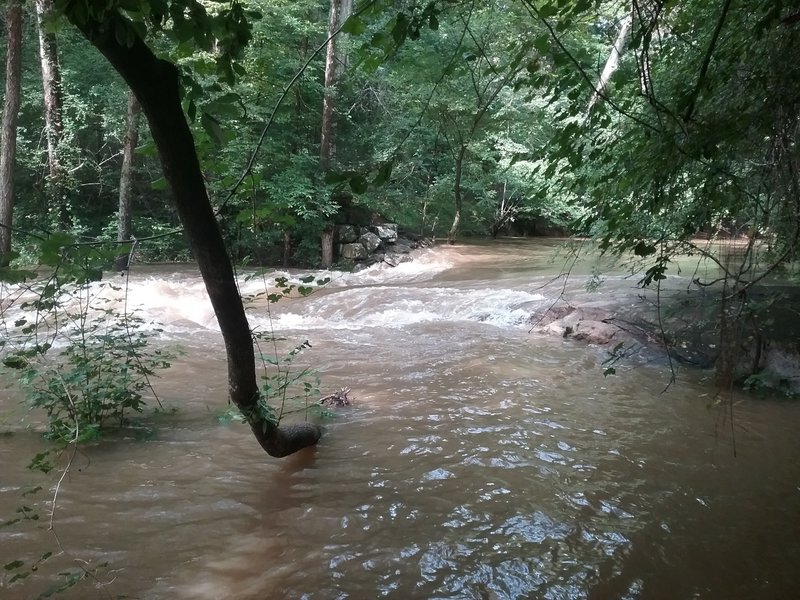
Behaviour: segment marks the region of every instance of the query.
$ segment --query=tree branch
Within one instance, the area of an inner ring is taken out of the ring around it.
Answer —
[[[724,2],[721,13],[718,19],[703,61],[699,75],[684,116],[684,121],[688,122],[692,117],[701,88],[707,74],[710,64],[720,33],[722,29],[731,5],[731,0],[724,0]]]

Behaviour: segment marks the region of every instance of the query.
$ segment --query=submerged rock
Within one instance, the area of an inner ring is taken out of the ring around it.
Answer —
[[[402,263],[412,262],[413,260],[411,256],[407,253],[403,254],[391,253],[387,253],[384,257],[384,262],[390,266],[395,267]]]
[[[408,254],[412,251],[412,247],[413,246],[397,242],[399,243],[390,244],[387,248],[387,250],[393,253],[398,254]]]

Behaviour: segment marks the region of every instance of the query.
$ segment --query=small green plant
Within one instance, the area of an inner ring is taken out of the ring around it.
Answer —
[[[104,428],[125,426],[130,413],[141,413],[146,405],[144,394],[151,391],[150,377],[155,376],[157,370],[169,368],[173,355],[170,351],[149,347],[149,340],[162,330],[149,327],[145,330],[143,319],[121,316],[108,310],[106,321],[93,321],[73,338],[68,345],[59,351],[52,348],[40,353],[21,365],[21,381],[31,407],[44,409],[48,418],[48,437],[54,440],[83,442],[97,439]]]
[[[321,416],[325,416],[323,408],[310,398],[319,395],[320,380],[315,370],[305,367],[298,369],[293,365],[300,354],[311,347],[311,343],[306,340],[287,351],[280,350],[279,345],[286,342],[286,338],[278,337],[271,331],[253,331],[253,338],[258,350],[261,363],[261,376],[260,397],[256,409],[258,414],[250,416],[261,422],[267,421],[278,425],[283,416],[288,413],[317,411]],[[278,276],[274,278],[271,285],[267,284],[266,271],[261,270],[248,277],[252,279],[261,277],[264,281],[264,290],[243,299],[250,305],[260,300],[265,300],[268,313],[271,305],[287,297],[305,297],[311,295],[318,288],[330,283],[330,278],[317,278],[313,275],[307,275],[299,278],[296,283],[292,283],[287,276]],[[236,408],[231,406],[219,418],[220,422],[240,421],[248,422],[247,415],[242,415]]]
[[[293,371],[292,365],[296,358],[305,350],[311,348],[310,342],[306,340],[293,348],[282,358],[278,357],[275,337],[256,334],[256,339],[272,343],[274,354],[261,354],[263,367],[262,382],[262,396],[267,406],[278,405],[277,422],[287,410],[287,404],[291,413],[298,406],[302,408],[307,408],[312,395],[319,395],[319,378],[316,372],[308,367]]]
[[[37,298],[22,305],[25,312],[6,328],[13,343],[3,357],[3,366],[17,371],[27,401],[31,408],[44,410],[47,416],[47,438],[64,443],[96,440],[104,429],[122,427],[128,424],[129,415],[142,412],[146,405],[146,394],[152,393],[151,380],[158,370],[168,368],[176,353],[171,350],[154,347],[149,342],[163,330],[135,316],[121,313],[107,305],[110,301],[103,293],[120,291],[113,286],[84,284],[75,286],[59,286],[51,280],[42,287]]]
[[[586,283],[585,288],[587,292],[592,293],[597,292],[602,286],[606,282],[599,267],[593,265],[592,269],[591,274]]]
[[[612,350],[608,351],[608,357],[601,363],[604,368],[602,376],[606,377],[617,374],[615,365],[624,360],[632,355],[632,351],[631,348],[625,348],[625,342],[619,342]]]

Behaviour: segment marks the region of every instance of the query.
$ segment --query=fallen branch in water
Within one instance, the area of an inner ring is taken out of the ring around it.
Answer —
[[[351,400],[348,395],[351,391],[350,388],[343,388],[334,393],[321,398],[318,402],[320,405],[332,408],[337,408],[351,405]]]

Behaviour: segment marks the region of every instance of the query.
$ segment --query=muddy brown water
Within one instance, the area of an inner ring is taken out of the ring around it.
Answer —
[[[530,334],[526,317],[564,292],[574,300],[599,299],[605,294],[636,294],[635,279],[610,275],[593,295],[583,290],[592,264],[576,265],[566,287],[554,278],[568,256],[555,242],[510,241],[491,244],[437,249],[393,270],[375,269],[355,275],[336,274],[328,288],[307,298],[281,302],[269,310],[257,299],[248,312],[255,328],[274,328],[290,345],[308,339],[313,345],[300,360],[319,369],[323,393],[349,385],[357,403],[325,422],[326,434],[318,447],[283,460],[267,458],[242,424],[218,422],[225,407],[226,375],[221,341],[199,279],[193,269],[139,268],[132,274],[127,303],[166,325],[160,344],[180,343],[187,353],[157,382],[162,401],[175,416],[147,416],[150,436],[121,435],[80,451],[60,487],[54,524],[63,552],[18,586],[0,586],[1,598],[33,598],[46,589],[58,571],[82,564],[98,576],[63,594],[69,598],[215,599],[529,598],[562,599],[800,598],[800,405],[775,398],[755,400],[735,397],[734,413],[713,407],[713,392],[704,372],[679,370],[677,383],[664,392],[671,374],[665,361],[635,362],[603,378],[604,352],[573,342]],[[24,469],[31,456],[44,447],[34,416],[20,413],[14,384],[5,373],[0,412],[7,435],[0,436],[0,514],[6,520],[22,502],[21,490],[41,482],[51,491],[36,497],[43,511],[60,474],[45,479]],[[0,529],[0,563],[31,558],[58,547],[46,524]],[[257,279],[241,283],[245,292],[256,293],[263,282]]]

